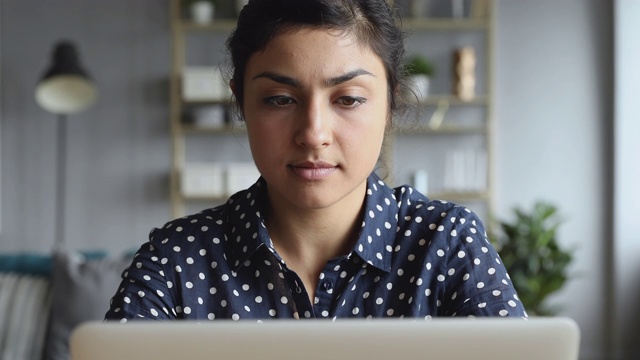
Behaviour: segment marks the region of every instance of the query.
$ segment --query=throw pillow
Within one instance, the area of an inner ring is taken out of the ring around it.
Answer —
[[[44,360],[69,360],[69,354],[68,340],[71,332],[80,323],[88,321],[102,320],[109,307],[109,301],[116,291],[121,281],[121,274],[127,268],[131,261],[129,257],[113,259],[114,258],[90,259],[82,255],[73,253],[60,252],[53,255],[52,286],[52,310],[47,339]]]

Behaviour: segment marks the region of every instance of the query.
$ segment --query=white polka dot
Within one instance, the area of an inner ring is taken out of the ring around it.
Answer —
[[[287,297],[283,296],[282,298],[281,296],[281,300],[282,304],[287,304],[288,302],[288,301]]]
[[[459,251],[458,253],[458,257],[460,258],[464,258],[466,255],[467,254],[463,251]]]
[[[357,315],[359,313],[359,309],[360,308],[356,307],[352,310],[352,314]]]
[[[263,300],[261,296],[257,296],[255,299],[255,302],[258,303],[262,303]]]
[[[236,321],[240,319],[240,316],[237,314],[233,314],[232,316],[232,320]]]
[[[477,288],[480,289],[484,288],[485,284],[483,282],[480,282],[477,284]]]

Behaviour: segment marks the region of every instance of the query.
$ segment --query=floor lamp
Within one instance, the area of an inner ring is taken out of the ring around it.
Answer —
[[[38,104],[47,111],[56,115],[57,119],[57,133],[56,156],[57,168],[56,172],[55,227],[54,248],[58,249],[63,246],[65,237],[64,231],[66,210],[65,206],[66,194],[66,180],[67,116],[80,112],[94,103],[98,95],[97,88],[88,74],[81,66],[77,50],[73,43],[66,41],[61,41],[55,45],[51,63],[38,83],[35,92],[35,98]]]

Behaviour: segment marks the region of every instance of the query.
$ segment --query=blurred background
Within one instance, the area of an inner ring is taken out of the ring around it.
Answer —
[[[490,152],[489,205],[477,205],[486,222],[513,219],[513,207],[531,208],[538,199],[556,204],[562,219],[557,236],[561,245],[575,250],[568,283],[550,300],[561,307],[560,314],[577,320],[582,330],[581,359],[632,359],[639,349],[640,311],[636,305],[640,300],[640,223],[635,218],[640,212],[640,199],[636,188],[640,181],[640,148],[635,139],[640,133],[640,74],[638,68],[640,61],[640,2],[633,0],[495,0],[492,7],[492,22],[484,38],[467,37],[476,48],[479,97],[490,95],[491,125],[485,148]],[[171,191],[172,147],[172,48],[170,0],[1,0],[0,5],[0,221],[0,253],[51,253],[56,231],[58,160],[58,118],[37,104],[33,93],[50,63],[54,45],[64,39],[74,41],[82,63],[99,90],[98,100],[84,111],[67,116],[64,209],[64,245],[66,249],[124,254],[145,243],[150,228],[162,225],[174,216]],[[395,142],[410,145],[404,150],[396,146],[392,160],[394,183],[412,182],[411,167],[401,160],[434,137],[428,134]],[[437,74],[431,86],[440,94],[447,86],[437,76],[450,76],[449,60],[433,56]],[[423,52],[430,30],[414,31],[407,43],[409,53]],[[248,150],[236,136],[231,140],[240,145],[232,157],[243,151],[242,160],[250,159]],[[430,183],[437,183],[438,170],[429,170]],[[425,148],[420,156],[428,158],[431,150]],[[208,205],[195,203],[188,208],[203,208]],[[490,40],[489,54],[484,45]]]

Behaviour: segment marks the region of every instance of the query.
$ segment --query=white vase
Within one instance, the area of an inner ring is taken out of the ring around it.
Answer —
[[[430,79],[428,76],[419,74],[420,75],[413,75],[408,78],[410,88],[414,93],[418,101],[423,101],[428,98],[429,92]]]
[[[209,1],[197,1],[192,3],[190,7],[191,17],[194,22],[200,24],[210,24],[213,20],[215,8],[213,4]]]

